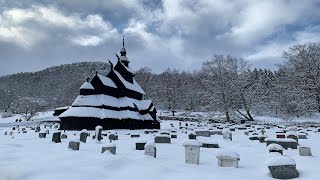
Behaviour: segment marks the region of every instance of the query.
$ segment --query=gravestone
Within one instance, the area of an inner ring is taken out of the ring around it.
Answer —
[[[177,138],[177,134],[171,134],[171,138]]]
[[[46,134],[49,134],[49,130],[47,128],[46,130]]]
[[[198,136],[209,137],[210,137],[210,132],[207,130],[196,130],[196,132],[195,130],[196,136],[200,137]]]
[[[60,143],[61,141],[61,132],[55,132],[54,134],[53,132],[52,141],[56,143]]]
[[[4,133],[4,135],[7,135],[8,134],[6,130]]]
[[[200,146],[202,146],[202,143],[200,141],[196,140],[185,140],[182,144],[185,148],[185,162],[189,164],[199,164],[200,156]]]
[[[12,130],[10,133],[9,131],[9,136],[12,136],[13,134]]]
[[[145,148],[145,144],[148,142],[146,141],[140,141],[136,142],[136,150],[144,150]]]
[[[200,147],[207,148],[219,148],[219,146],[217,142],[205,141],[207,142],[202,142],[202,146]]]
[[[281,145],[277,144],[271,144],[267,146],[267,148],[270,154],[270,152],[276,152],[281,154],[282,155],[283,155],[283,151],[284,149]]]
[[[166,135],[158,135],[154,137],[154,142],[157,143],[171,143],[171,139],[170,136]]]
[[[118,140],[118,135],[114,134],[110,134],[108,138],[110,138],[108,139],[112,141],[113,140]]]
[[[231,166],[238,168],[238,164],[240,160],[240,155],[238,153],[231,151],[222,151],[218,152],[218,153],[216,157],[218,160],[218,165],[222,167],[233,167]]]
[[[299,155],[302,156],[312,156],[311,148],[309,147],[299,147]]]
[[[37,126],[35,132],[40,132],[41,129],[40,126]]]
[[[291,158],[287,156],[278,156],[273,158],[272,158],[267,161],[268,168],[273,178],[282,179],[289,179],[298,178],[299,176],[299,174],[296,168],[296,164],[294,160]]]
[[[188,136],[189,139],[196,139],[196,135],[194,133],[190,133]]]
[[[140,134],[131,134],[131,138],[136,138],[140,137]]]
[[[145,149],[144,147],[145,151],[145,155],[148,155],[153,157],[156,158],[156,153],[157,155],[156,150],[156,145],[153,143],[149,143],[145,144]]]
[[[86,143],[88,135],[88,133],[84,131],[83,130],[80,134],[80,141],[84,143]]]
[[[62,135],[61,133],[61,139],[67,139],[67,134],[63,133]]]
[[[95,136],[95,138],[98,139],[96,140],[100,142],[102,139],[102,128],[103,130],[102,126],[96,126],[95,131],[96,129]]]
[[[79,150],[80,144],[80,142],[78,141],[70,141],[69,144],[68,148],[74,150]]]
[[[39,138],[46,138],[46,133],[42,133],[44,132],[40,133],[39,134]]]
[[[112,143],[111,143],[109,144],[108,144],[104,147],[102,147],[102,153],[106,152],[107,151],[111,152],[110,153],[115,155],[116,153],[116,144]]]
[[[223,131],[223,139],[227,140],[231,140],[232,142],[232,132],[230,130],[226,129],[224,130]]]

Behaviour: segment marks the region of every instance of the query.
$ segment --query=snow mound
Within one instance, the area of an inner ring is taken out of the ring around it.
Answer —
[[[189,139],[188,140],[184,140],[182,143],[183,146],[202,146],[202,142],[198,141],[200,140]]]
[[[233,151],[222,150],[218,152],[216,156],[218,157],[222,157],[233,158],[240,159],[240,156],[237,152]]]
[[[277,166],[292,165],[296,165],[296,164],[295,160],[287,156],[278,156],[274,157],[270,159],[269,158],[266,162],[267,166]]]
[[[273,144],[269,144],[267,147],[267,148],[269,151],[274,150],[279,151],[280,150],[284,150],[284,149],[281,145],[272,143]]]

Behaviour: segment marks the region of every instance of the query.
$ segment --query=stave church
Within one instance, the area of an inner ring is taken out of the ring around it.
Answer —
[[[66,111],[59,115],[60,120],[60,130],[80,130],[85,129],[92,130],[99,125],[106,129],[160,129],[160,124],[156,116],[156,109],[152,101],[153,100],[145,100],[145,93],[134,78],[135,74],[133,70],[130,69],[126,50],[124,46],[124,38],[122,47],[123,46],[120,52],[120,56],[116,54],[118,60],[115,66],[109,61],[111,69],[107,75],[101,75],[97,72],[93,78],[87,78],[86,82],[80,87],[80,94]]]

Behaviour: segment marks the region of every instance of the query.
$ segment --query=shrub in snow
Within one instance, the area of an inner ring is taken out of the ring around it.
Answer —
[[[237,168],[238,166],[238,161],[240,161],[240,155],[237,153],[233,151],[221,151],[219,152],[218,152],[216,157],[218,158],[218,165],[222,167],[230,167],[232,166]]]
[[[285,156],[277,156],[267,160],[266,163],[271,174],[273,178],[282,179],[290,179],[299,177],[299,174],[296,168],[296,162],[292,158]]]

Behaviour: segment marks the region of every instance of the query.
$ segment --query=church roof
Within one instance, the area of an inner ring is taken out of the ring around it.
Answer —
[[[116,84],[109,78],[105,76],[99,75],[98,73],[97,77],[98,76],[102,83],[106,86],[113,87],[113,88],[117,88]]]
[[[150,106],[152,102],[151,100],[139,100],[127,97],[125,97],[117,98],[112,96],[106,95],[100,94],[102,95],[79,95],[75,100],[72,105],[73,106],[102,106],[119,107],[117,108],[124,107],[130,107],[134,108],[134,104],[136,104],[139,110],[147,110]]]
[[[105,109],[96,108],[92,107],[72,107],[70,108],[59,116],[59,118],[68,117],[90,117],[102,119],[108,119],[106,118],[117,119],[126,119],[145,120],[153,120],[153,118],[149,115],[151,114],[146,114],[142,115],[138,112],[127,110],[117,111]]]
[[[142,94],[146,94],[145,93],[136,81],[133,78],[133,83],[131,83],[125,80],[122,76],[118,71],[114,70],[115,73],[122,83],[126,88],[131,90],[134,91],[138,92]]]
[[[90,89],[94,90],[94,88],[90,82],[86,82],[79,88],[82,89]]]

